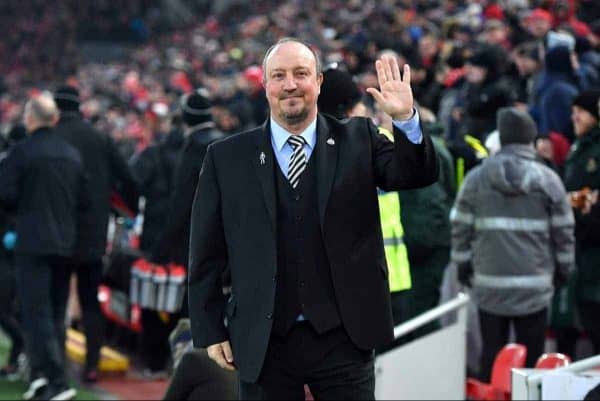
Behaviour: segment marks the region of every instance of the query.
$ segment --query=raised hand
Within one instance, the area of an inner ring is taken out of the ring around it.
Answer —
[[[410,119],[413,114],[413,96],[410,84],[410,67],[406,63],[403,68],[403,73],[401,77],[399,66],[395,57],[387,56],[383,56],[375,62],[380,90],[373,88],[368,88],[366,92],[370,93],[383,111],[392,117],[393,120],[402,121]]]

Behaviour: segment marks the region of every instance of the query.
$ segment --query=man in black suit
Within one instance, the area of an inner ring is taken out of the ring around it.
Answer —
[[[308,45],[296,39],[286,37],[267,51],[263,64],[265,90],[270,107],[270,118],[263,126],[210,145],[199,178],[191,219],[189,278],[189,304],[194,346],[207,348],[208,356],[225,369],[239,369],[240,395],[242,399],[304,399],[303,384],[307,383],[316,399],[374,399],[373,349],[392,341],[393,333],[389,289],[378,207],[377,188],[389,191],[425,186],[436,181],[438,174],[436,156],[429,138],[421,133],[413,106],[409,67],[405,66],[402,75],[395,60],[386,56],[376,62],[380,89],[366,89],[393,119],[395,144],[380,135],[375,125],[366,118],[339,120],[317,113],[317,100],[322,80],[318,56]],[[221,276],[225,269],[230,270],[232,290],[228,300],[223,296]]]

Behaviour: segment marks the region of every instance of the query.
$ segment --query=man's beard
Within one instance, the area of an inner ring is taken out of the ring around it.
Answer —
[[[305,107],[297,111],[286,112],[282,110],[280,114],[282,118],[287,124],[291,125],[295,125],[301,123],[307,119],[309,114],[308,109]]]

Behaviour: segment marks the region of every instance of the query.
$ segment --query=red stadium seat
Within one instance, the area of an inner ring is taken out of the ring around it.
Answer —
[[[535,367],[537,369],[553,369],[567,366],[571,363],[571,359],[569,356],[559,353],[546,353],[541,356],[537,361]]]
[[[468,378],[466,385],[466,393],[468,399],[477,400],[511,400],[511,372],[513,368],[521,368],[525,366],[527,350],[525,346],[518,344],[508,344],[500,350],[495,359],[492,370],[491,383],[485,383],[473,378]]]

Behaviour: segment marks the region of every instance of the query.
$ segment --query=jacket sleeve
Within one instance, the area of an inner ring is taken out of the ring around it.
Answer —
[[[111,188],[119,193],[125,202],[128,208],[137,214],[138,208],[138,194],[137,183],[131,172],[129,167],[125,160],[122,156],[117,147],[111,138],[107,136],[108,146],[107,152],[108,152],[110,171],[110,180]]]
[[[208,151],[201,170],[192,208],[191,221],[190,249],[188,281],[189,301],[189,312],[191,323],[193,341],[195,347],[203,347],[222,342],[228,339],[228,335],[224,323],[225,298],[223,294],[221,277],[227,263],[227,254],[221,210],[221,196],[215,168],[211,146]]]
[[[553,197],[550,209],[550,229],[552,249],[553,251],[557,275],[566,281],[566,280],[574,268],[575,260],[575,243],[574,230],[575,222],[573,212],[568,200],[567,195],[559,178],[556,176],[553,186],[557,188],[554,192],[558,194]]]
[[[173,254],[172,250],[174,247],[170,244],[185,242],[183,236],[188,234],[187,227],[190,221],[190,217],[195,193],[197,187],[199,171],[198,161],[204,159],[205,155],[205,147],[199,148],[190,143],[189,147],[185,147],[177,165],[174,179],[173,192],[170,196],[168,218],[164,229],[153,253],[154,260],[160,262],[167,262],[178,256]]]
[[[145,196],[147,195],[154,179],[156,178],[155,171],[155,167],[152,159],[153,157],[153,150],[150,148],[142,152],[135,155],[129,160],[129,164],[132,174],[136,181],[138,190],[140,195]],[[118,161],[114,162],[118,164]]]
[[[414,144],[407,138],[404,132],[394,126],[393,132],[394,138],[394,144],[384,135],[379,134],[377,127],[368,119],[368,127],[371,137],[375,178],[377,186],[387,192],[408,189],[420,188],[431,184],[437,181],[439,173],[439,168],[436,154],[430,137],[421,129],[423,139],[420,144]]]
[[[0,162],[0,206],[9,211],[15,210],[18,206],[18,202],[21,176],[24,169],[24,155],[21,147],[15,147],[8,155],[7,157]]]
[[[458,194],[453,207],[450,213],[451,231],[451,253],[450,260],[458,265],[471,263],[472,259],[472,243],[474,235],[475,218],[476,214],[475,206],[476,200],[476,191],[475,184],[479,169],[475,168],[467,176]]]

